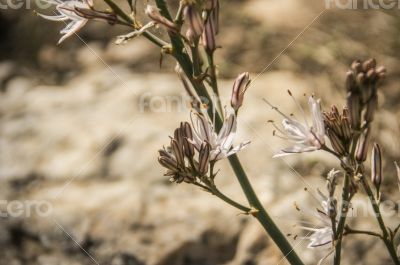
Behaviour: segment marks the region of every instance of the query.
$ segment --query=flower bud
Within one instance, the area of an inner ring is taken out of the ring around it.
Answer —
[[[357,87],[358,88],[355,81],[354,73],[352,71],[348,71],[346,74],[346,90],[349,92],[353,92],[357,91]]]
[[[370,137],[370,128],[369,128],[365,131],[367,132],[362,133],[358,141],[356,148],[356,160],[359,162],[363,162],[365,161],[367,156],[368,148]]]
[[[375,142],[372,150],[371,161],[371,180],[375,187],[378,193],[379,193],[379,189],[382,181],[382,168],[381,153],[380,146],[376,143]]]
[[[216,50],[217,46],[216,45],[216,41],[215,37],[216,37],[215,25],[214,20],[210,17],[206,20],[205,24],[205,28],[202,37],[202,43],[208,53],[212,53]]]
[[[336,134],[335,132],[334,132],[330,129],[328,129],[327,132],[327,134],[330,140],[331,144],[333,148],[338,154],[342,156],[346,154],[346,150],[342,142]]]
[[[362,65],[360,60],[356,60],[352,63],[351,68],[352,70],[357,73],[362,71]]]
[[[162,25],[166,27],[168,31],[177,32],[178,32],[178,30],[175,24],[171,21],[166,18],[160,14],[158,8],[155,7],[148,4],[145,10],[145,14],[150,18],[157,23]]]
[[[400,168],[397,162],[394,162],[396,169],[398,179],[398,183],[399,189],[400,191]]]
[[[351,126],[353,130],[357,130],[360,126],[361,122],[361,106],[360,101],[361,99],[359,94],[357,93],[349,92],[347,98],[347,105],[349,112],[349,116],[351,124]]]
[[[369,123],[373,121],[374,115],[376,111],[378,103],[378,99],[377,95],[374,95],[369,101],[367,105],[367,109],[365,113],[364,118],[367,123]]]
[[[376,60],[374,59],[370,59],[366,61],[362,64],[362,67],[364,72],[367,72],[371,69],[376,67]]]
[[[245,71],[245,73],[240,74],[236,79],[233,86],[231,100],[231,104],[232,108],[236,111],[242,106],[244,98],[244,94],[246,91],[250,83],[249,73]]]
[[[188,22],[189,29],[190,29],[192,35],[196,38],[200,37],[202,35],[204,27],[203,21],[200,15],[196,9],[194,5],[187,5],[184,10],[185,17]]]
[[[199,153],[199,158],[198,173],[202,176],[206,174],[207,174],[208,170],[210,155],[210,146],[208,143],[204,142],[201,146]]]
[[[171,147],[176,159],[178,166],[179,167],[183,167],[185,166],[184,157],[183,149],[181,145],[179,144],[177,140],[173,139],[171,141]]]

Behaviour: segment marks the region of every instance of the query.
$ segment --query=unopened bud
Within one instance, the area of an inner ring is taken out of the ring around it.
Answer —
[[[328,128],[327,133],[329,138],[331,142],[331,144],[333,148],[338,154],[342,156],[346,154],[346,150],[342,142],[333,130],[329,129]]]
[[[374,59],[370,59],[366,61],[365,61],[362,66],[364,72],[368,72],[371,69],[376,67],[376,60]]]
[[[201,36],[203,32],[204,26],[203,21],[199,13],[194,5],[187,5],[184,10],[185,17],[188,22],[189,30],[190,28],[191,32],[195,38],[197,38]]]
[[[379,195],[379,190],[382,180],[382,168],[381,151],[380,146],[376,143],[375,142],[372,150],[371,161],[371,180],[375,187]]]
[[[351,126],[353,130],[357,130],[360,126],[361,120],[361,106],[360,101],[361,99],[359,94],[357,93],[349,92],[347,98],[347,107],[349,111],[349,117],[351,124]]]
[[[398,183],[399,189],[400,191],[400,168],[397,162],[394,162],[396,169],[398,179]]]
[[[374,95],[369,101],[367,105],[367,110],[366,110],[364,118],[367,123],[369,123],[373,121],[374,115],[376,111],[378,103],[378,99],[377,95]]]
[[[210,146],[208,143],[204,142],[201,146],[199,153],[199,158],[198,173],[202,176],[206,174],[207,174],[209,165],[210,153]]]
[[[187,122],[183,122],[185,123],[181,123],[181,125],[180,129],[182,133],[183,139],[184,152],[186,156],[187,157],[192,159],[195,153],[194,147],[192,143],[189,141],[193,140],[193,135],[191,127],[189,123]]]
[[[346,90],[349,92],[356,92],[358,87],[357,86],[355,81],[355,77],[353,72],[352,71],[348,71],[346,74]]]
[[[242,106],[244,98],[244,95],[250,83],[249,73],[245,71],[245,73],[240,74],[235,81],[233,86],[231,100],[231,104],[232,108],[236,111]]]
[[[378,78],[381,79],[385,78],[386,76],[387,71],[385,67],[383,66],[381,66],[377,68],[376,71]]]
[[[174,32],[178,32],[178,30],[175,24],[174,23],[163,16],[161,15],[157,7],[152,6],[148,4],[145,10],[145,14],[150,18],[157,23],[162,25],[166,27],[168,31]]]
[[[358,73],[356,77],[357,84],[362,87],[364,85],[366,78],[365,79],[365,74],[363,73]]]
[[[177,140],[173,139],[171,141],[171,147],[177,162],[179,168],[180,167],[184,167],[185,164],[184,159],[184,154],[183,150],[182,145],[179,144]]]
[[[357,73],[362,71],[362,65],[360,60],[357,60],[353,62],[351,66],[351,69],[355,72]]]
[[[205,48],[208,51],[206,52],[212,53],[216,50],[217,46],[216,47],[216,42],[215,35],[216,37],[215,25],[214,20],[210,17],[206,20],[205,27],[202,37],[202,43]]]
[[[356,160],[359,162],[363,162],[366,160],[368,149],[370,138],[370,128],[369,128],[363,133],[362,133],[358,141],[356,148]]]

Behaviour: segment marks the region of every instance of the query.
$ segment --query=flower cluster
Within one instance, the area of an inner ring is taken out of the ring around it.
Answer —
[[[361,126],[366,126],[373,120],[375,111],[378,103],[377,90],[377,83],[386,77],[386,68],[382,66],[378,67],[377,68],[375,59],[370,59],[363,62],[357,60],[352,63],[351,68],[347,73],[346,83],[347,93],[347,106],[349,110],[350,118],[353,131],[354,130],[360,130]],[[364,117],[361,117],[364,109]]]
[[[351,138],[352,140],[353,133],[350,126],[349,112],[347,108],[344,108],[341,114],[336,106],[332,106],[330,111],[323,112],[326,131],[327,135],[330,141],[333,148],[340,156],[344,156],[348,154],[351,143]]]
[[[189,183],[198,183],[203,182],[210,170],[210,177],[211,181],[215,176],[211,169],[217,161],[228,157],[238,152],[248,146],[250,142],[244,142],[233,148],[233,143],[236,133],[237,123],[235,114],[231,114],[227,116],[219,133],[215,133],[214,125],[205,113],[193,112],[191,116],[191,126],[188,122],[181,123],[180,127],[175,130],[174,135],[171,139],[170,146],[159,151],[159,163],[168,170],[165,175],[171,177],[170,181],[178,183],[184,182]]]

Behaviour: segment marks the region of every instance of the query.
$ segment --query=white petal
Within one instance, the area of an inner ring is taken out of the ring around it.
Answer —
[[[225,121],[221,129],[217,139],[217,143],[222,149],[229,150],[231,147],[233,143],[236,133],[237,125],[236,118],[234,114],[231,114]]]
[[[322,140],[323,140],[325,133],[325,129],[323,117],[321,110],[320,103],[320,99],[316,100],[312,97],[309,97],[309,103],[313,119],[313,127],[315,130],[315,132],[320,141],[323,142]]]
[[[40,16],[45,19],[53,21],[64,21],[69,20],[69,18],[62,14],[63,15],[56,15],[52,16],[44,15],[40,13],[36,13]]]
[[[314,146],[305,145],[301,144],[297,144],[297,145],[292,146],[284,149],[280,152],[274,155],[273,158],[275,158],[285,156],[292,154],[298,153],[309,152],[317,150],[318,148]]]
[[[58,44],[60,44],[66,39],[70,37],[82,28],[87,22],[87,20],[83,20],[79,21],[72,21],[60,32],[65,35],[59,40]]]

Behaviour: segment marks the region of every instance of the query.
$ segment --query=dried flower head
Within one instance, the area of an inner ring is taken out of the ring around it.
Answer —
[[[326,130],[327,135],[330,140],[331,144],[333,148],[339,155],[343,156],[347,154],[349,150],[353,133],[351,129],[350,121],[349,116],[349,112],[347,108],[343,109],[342,113],[340,113],[336,106],[332,106],[330,111],[323,113]]]
[[[293,146],[283,149],[273,157],[278,157],[296,153],[309,152],[321,149],[325,143],[325,127],[320,105],[320,99],[315,100],[311,95],[309,98],[309,105],[312,116],[312,125],[309,125],[306,117],[304,116],[304,123],[299,122],[294,118],[288,116],[283,113],[264,99],[265,102],[284,117],[282,123],[283,129],[281,129],[272,122],[275,128],[281,135],[277,135],[275,130],[274,135],[287,140],[291,141],[295,143]],[[299,103],[295,100],[290,91],[289,94],[302,111],[303,115],[305,114]]]
[[[174,132],[174,137],[171,138],[170,145],[166,148],[159,150],[159,156],[158,161],[163,167],[167,169],[165,176],[169,176],[171,182],[182,183],[182,182],[191,183],[195,183],[207,174],[209,166],[210,156],[210,146],[207,142],[203,142],[198,152],[197,159],[195,156],[195,148],[192,143],[193,139],[193,133],[190,124],[184,121]]]
[[[38,13],[38,15],[48,20],[55,21],[70,21],[66,26],[66,27],[59,32],[63,35],[60,39],[58,43],[59,44],[63,42],[66,39],[77,33],[83,26],[85,26],[88,21],[89,20],[77,12],[77,8],[84,9],[90,9],[93,4],[91,0],[86,0],[82,1],[78,0],[69,0],[65,1],[57,0],[45,0],[47,3],[55,5],[57,10],[58,14],[51,16]]]

